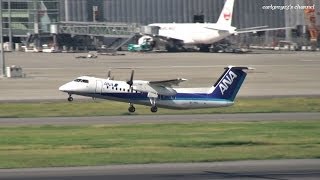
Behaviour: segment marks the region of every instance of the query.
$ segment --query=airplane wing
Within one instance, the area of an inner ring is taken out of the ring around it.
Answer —
[[[248,28],[244,29],[240,29],[236,30],[236,33],[234,34],[248,33],[252,32],[254,33],[262,31],[268,31],[279,30],[288,29],[292,29],[295,27],[281,27],[279,28],[269,28],[253,29],[246,29]]]
[[[177,86],[182,82],[187,80],[188,79],[178,78],[176,79],[167,80],[159,81],[150,81],[146,83],[137,83],[133,85],[133,89],[137,91],[143,92],[147,92],[148,94],[161,95],[168,96],[172,96],[176,94],[177,92],[171,87],[173,86]]]
[[[168,80],[156,81],[149,81],[149,85],[161,86],[166,87],[178,86],[181,82],[187,81],[187,79],[182,78],[179,78],[175,79]]]

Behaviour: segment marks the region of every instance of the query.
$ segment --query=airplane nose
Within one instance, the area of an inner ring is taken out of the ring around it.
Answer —
[[[67,92],[69,89],[67,84],[65,84],[59,87],[59,91]]]

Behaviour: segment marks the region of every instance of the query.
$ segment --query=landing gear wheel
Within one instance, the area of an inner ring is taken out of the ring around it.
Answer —
[[[73,101],[73,99],[70,95],[70,97],[68,97],[68,101],[71,102]]]
[[[135,107],[134,106],[130,106],[128,109],[128,111],[132,113],[135,112]]]
[[[153,108],[152,106],[150,110],[152,110],[150,111],[154,113],[157,112],[158,109],[157,106],[153,106]]]

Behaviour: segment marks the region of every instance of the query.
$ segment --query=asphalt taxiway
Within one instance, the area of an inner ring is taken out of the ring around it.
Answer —
[[[298,160],[273,160],[251,161],[218,162],[212,163],[187,163],[165,164],[126,165],[99,166],[97,167],[72,167],[50,168],[13,169],[0,169],[0,179],[5,179],[44,180],[58,180],[62,179],[69,180],[82,180],[86,179],[95,180],[109,179],[116,180],[127,180],[131,179],[148,180],[197,180],[220,179],[248,179],[252,180],[257,179],[295,180],[293,179],[316,180],[320,178],[320,159],[302,159]]]
[[[64,99],[68,98],[66,94],[58,91],[58,87],[67,82],[72,80],[81,75],[91,75],[97,77],[106,77],[108,69],[112,69],[112,75],[118,80],[126,80],[129,78],[131,69],[136,69],[134,79],[151,80],[162,80],[175,78],[179,77],[188,79],[188,81],[181,84],[181,87],[211,87],[224,70],[223,68],[229,65],[248,66],[255,68],[255,71],[250,71],[244,83],[239,92],[239,96],[244,96],[248,97],[257,96],[295,96],[299,95],[306,96],[320,96],[320,80],[319,76],[320,62],[320,52],[287,52],[265,51],[246,54],[193,53],[128,53],[124,56],[100,56],[95,59],[75,59],[80,53],[58,53],[54,54],[46,53],[32,53],[14,52],[5,54],[7,66],[14,65],[21,66],[27,78],[12,79],[0,78],[0,101],[19,100],[42,100],[47,99],[51,100]]]
[[[0,118],[0,126],[31,126],[50,125],[71,125],[75,126],[82,125],[88,125],[111,124],[125,124],[148,123],[157,123],[198,122],[234,122],[257,121],[280,121],[297,120],[301,121],[308,120],[320,120],[320,113],[266,113],[224,114],[207,114],[185,115],[137,115],[115,116],[86,117],[54,117],[32,118]]]

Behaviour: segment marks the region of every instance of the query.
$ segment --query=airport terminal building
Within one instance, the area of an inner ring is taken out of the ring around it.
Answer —
[[[61,5],[62,9],[66,9],[60,13],[61,21],[79,21],[88,22],[93,21],[92,10],[93,5],[98,7],[98,15],[97,20],[104,22],[114,22],[137,23],[145,25],[152,23],[170,23],[174,22],[179,23],[190,23],[198,20],[200,21],[213,23],[217,21],[219,15],[224,4],[224,0],[89,0],[66,0]],[[234,10],[234,18],[233,25],[239,28],[253,27],[256,26],[283,27],[287,25],[305,25],[303,11],[299,10],[285,10],[275,9],[273,10],[265,8],[265,6],[284,6],[288,4],[295,5],[305,5],[304,1],[300,0],[240,0],[235,1]],[[204,19],[200,19],[202,15]]]
[[[54,23],[69,22],[81,22],[86,24],[95,23],[101,23],[112,24],[114,23],[146,25],[152,23],[190,23],[194,22],[205,23],[212,23],[216,22],[224,4],[224,0],[40,0],[3,0],[3,11],[4,33],[8,37],[9,24],[11,24],[12,35],[24,37],[28,34],[50,33],[50,24]],[[267,26],[271,28],[284,27],[295,27],[293,31],[285,31],[269,34],[272,35],[288,37],[307,36],[309,23],[305,12],[301,7],[312,4],[315,8],[315,23],[319,28],[320,24],[320,2],[313,0],[236,0],[234,5],[233,20],[232,25],[238,28],[243,28],[261,26]]]

